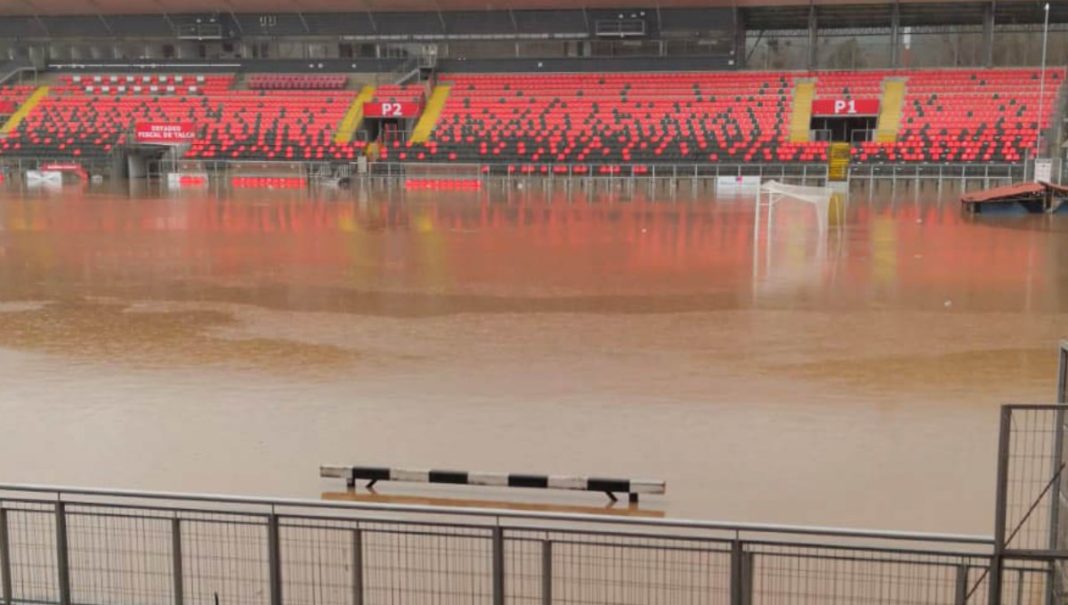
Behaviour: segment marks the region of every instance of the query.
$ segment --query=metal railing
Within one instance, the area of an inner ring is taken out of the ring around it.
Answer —
[[[0,598],[4,604],[180,605],[194,603],[253,605],[361,605],[369,603],[581,603],[589,605],[671,603],[748,605],[758,603],[983,603],[994,544],[990,537],[688,521],[324,501],[303,501],[4,485],[0,487]],[[1022,598],[1007,603],[1040,603],[1029,595],[1043,594],[1049,570],[1045,563],[1011,559],[1003,565],[1011,587],[1022,586]]]
[[[368,167],[372,176],[392,178],[415,176],[421,177],[430,174],[444,178],[451,174],[458,178],[485,177],[505,177],[512,178],[535,177],[564,178],[647,179],[707,179],[753,177],[782,180],[813,182],[827,180],[827,163],[768,164],[752,163],[662,164],[610,164],[580,163],[576,164],[496,163],[469,163],[451,162],[429,163],[407,162],[374,162]]]
[[[814,142],[829,142],[832,140],[833,134],[832,130],[828,129],[813,129],[809,131],[809,141]]]
[[[11,60],[0,64],[0,85],[6,84],[9,80],[22,73],[27,71],[32,72],[36,75],[37,70],[29,60]]]
[[[984,182],[1011,181],[1023,180],[1025,176],[1025,166],[1021,163],[956,163],[932,164],[885,163],[874,163],[870,164],[851,164],[849,175],[850,179],[923,180],[948,181],[983,180]]]
[[[764,180],[777,180],[807,184],[825,182],[828,176],[827,163],[766,163],[648,164],[557,164],[450,163],[389,162],[373,162],[369,167],[371,176],[397,178],[435,173],[445,179],[450,172],[458,178],[484,176],[518,178],[527,177],[569,178],[712,179],[736,177],[757,176]],[[891,180],[984,182],[985,186],[1024,179],[1024,164],[1000,163],[977,164],[957,163],[931,164],[911,164],[905,163],[869,164],[853,163],[849,170],[849,180]]]

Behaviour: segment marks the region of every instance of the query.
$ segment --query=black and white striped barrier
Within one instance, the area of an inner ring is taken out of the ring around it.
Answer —
[[[416,470],[379,467],[322,465],[320,469],[320,477],[344,479],[348,488],[354,488],[358,480],[368,481],[368,489],[379,481],[426,483],[504,487],[571,490],[602,492],[615,502],[617,493],[627,493],[630,502],[637,502],[640,494],[665,494],[666,482],[658,480],[560,476],[444,470]]]

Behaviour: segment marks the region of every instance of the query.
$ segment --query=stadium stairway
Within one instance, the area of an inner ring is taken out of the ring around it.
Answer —
[[[375,94],[375,87],[371,85],[364,85],[349,107],[334,137],[334,142],[338,144],[346,144],[351,142],[355,133],[360,126],[363,119],[363,108],[365,103],[371,101]]]
[[[8,119],[0,128],[0,133],[7,134],[13,132],[28,114],[34,110],[37,106],[48,94],[50,90],[48,86],[40,86],[32,93]]]
[[[901,123],[902,109],[906,92],[905,78],[887,78],[883,83],[883,91],[879,114],[876,127],[876,143],[892,143],[896,142]]]
[[[809,141],[813,101],[815,94],[815,80],[797,80],[794,89],[789,136],[790,143],[805,143]]]
[[[439,120],[450,93],[451,87],[445,84],[438,84],[433,90],[420,118],[413,130],[409,143],[425,143],[429,138]]]

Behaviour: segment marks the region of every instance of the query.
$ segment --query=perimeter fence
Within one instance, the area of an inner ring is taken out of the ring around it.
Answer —
[[[578,604],[686,604],[831,603],[872,604],[988,602],[992,564],[1002,564],[1004,604],[1044,604],[1051,570],[1047,560],[995,556],[995,540],[985,537],[780,526],[351,503],[199,496],[0,485],[0,596],[5,604],[110,605],[181,605],[189,603],[251,605],[356,605],[392,603]]]

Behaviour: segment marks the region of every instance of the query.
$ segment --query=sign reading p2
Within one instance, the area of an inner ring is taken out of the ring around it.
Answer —
[[[384,101],[365,102],[364,109],[364,117],[371,118],[413,118],[419,115],[421,108],[420,104],[411,102]]]
[[[879,99],[820,99],[813,101],[812,114],[816,116],[839,115],[877,115],[879,111]]]

